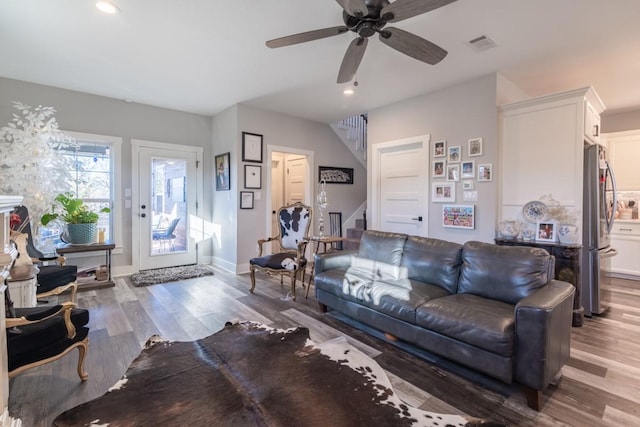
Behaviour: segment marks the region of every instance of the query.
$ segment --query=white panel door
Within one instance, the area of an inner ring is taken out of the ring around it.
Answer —
[[[285,177],[285,200],[286,204],[291,204],[297,202],[304,202],[305,198],[304,189],[305,191],[306,162],[306,158],[303,156],[287,156],[285,163],[286,164]]]
[[[406,145],[386,148],[380,152],[379,159],[379,222],[379,228],[384,231],[398,232],[413,235],[427,236],[428,170],[428,144],[422,143],[413,143]]]

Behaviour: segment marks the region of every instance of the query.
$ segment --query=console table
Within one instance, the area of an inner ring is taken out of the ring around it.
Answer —
[[[578,327],[583,325],[584,317],[584,309],[581,303],[581,299],[580,295],[581,285],[580,262],[581,258],[582,246],[575,244],[562,244],[547,242],[525,241],[521,239],[510,239],[496,238],[495,241],[497,245],[516,246],[525,246],[542,248],[555,257],[555,279],[565,281],[573,284],[576,289],[574,299],[572,325]]]
[[[67,254],[92,252],[97,251],[105,251],[106,257],[107,276],[106,280],[94,280],[93,282],[83,283],[78,282],[78,291],[112,287],[116,286],[111,277],[111,253],[115,246],[112,242],[107,241],[102,243],[94,243],[87,245],[80,245],[64,244],[57,247],[56,251],[59,255],[63,256]]]

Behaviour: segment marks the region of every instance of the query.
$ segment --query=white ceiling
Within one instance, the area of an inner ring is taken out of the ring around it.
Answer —
[[[333,0],[115,0],[123,13],[115,16],[101,15],[94,6],[94,0],[0,0],[0,76],[211,116],[236,103],[244,103],[327,123],[479,76],[498,71],[533,96],[593,85],[610,111],[640,108],[640,0],[460,0],[437,10],[392,25],[415,33],[445,48],[450,54],[436,66],[421,63],[382,44],[375,36],[371,38],[357,77],[359,84],[356,94],[347,98],[342,93],[344,86],[335,83],[342,56],[353,37],[352,33],[276,49],[267,48],[264,41],[304,31],[342,25],[341,7]],[[465,42],[484,34],[495,40],[499,47],[483,52],[473,51]]]

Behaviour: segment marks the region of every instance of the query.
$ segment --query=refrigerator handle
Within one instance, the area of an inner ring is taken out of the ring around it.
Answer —
[[[607,220],[607,229],[609,234],[611,233],[613,226],[616,211],[617,207],[617,192],[616,185],[615,176],[609,162],[605,161],[606,165],[606,174],[611,177],[612,189],[612,200],[613,204],[611,212],[611,216]],[[606,191],[606,175],[605,177],[605,193]]]

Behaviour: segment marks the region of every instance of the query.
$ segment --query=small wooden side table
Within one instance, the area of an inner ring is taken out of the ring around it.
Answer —
[[[97,251],[105,251],[106,257],[107,276],[106,280],[97,280],[87,283],[78,283],[78,291],[112,287],[116,286],[111,277],[111,252],[115,247],[114,243],[107,241],[103,243],[94,243],[87,245],[77,245],[67,244],[61,245],[56,248],[56,252],[60,255],[63,256],[67,254],[92,252]]]
[[[331,252],[333,249],[333,244],[336,243],[345,241],[347,239],[344,237],[332,236],[315,236],[307,238],[312,245],[312,254],[315,258],[315,254]],[[308,264],[311,266],[311,272],[309,276],[309,280],[305,294],[305,299],[308,298],[309,289],[313,280],[314,260]],[[320,251],[320,245],[322,245],[322,251]],[[314,242],[315,244],[315,249],[314,246]]]

